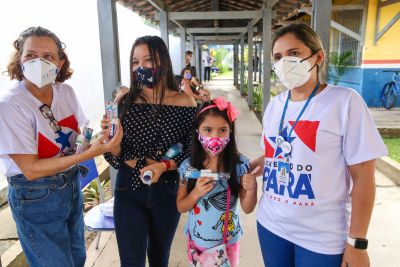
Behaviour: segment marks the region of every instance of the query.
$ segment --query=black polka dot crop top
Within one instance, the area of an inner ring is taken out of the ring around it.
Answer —
[[[169,148],[175,144],[180,143],[184,145],[183,152],[173,158],[178,166],[189,154],[194,120],[197,108],[193,107],[139,103],[133,103],[127,110],[121,121],[124,133],[121,143],[121,150],[120,154],[117,158],[110,153],[103,154],[105,158],[114,168],[118,169],[124,161],[137,159],[136,170],[132,172],[132,189],[136,188],[140,186],[139,170],[145,166],[147,158],[159,161]],[[167,171],[161,177],[159,181],[168,181],[178,182],[178,175],[176,171]]]

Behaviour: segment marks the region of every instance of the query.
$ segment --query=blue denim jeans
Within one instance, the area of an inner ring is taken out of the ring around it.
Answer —
[[[150,267],[168,267],[169,255],[174,235],[179,221],[180,215],[176,207],[177,183],[168,183],[161,181],[150,186],[143,186],[134,191],[130,187],[130,179],[133,169],[123,163],[118,171],[115,189],[114,210],[114,216],[116,235],[121,264],[122,267],[144,267],[146,259],[146,250]]]
[[[86,256],[84,234],[83,209],[83,200],[80,188],[80,172],[77,165],[64,172],[32,181],[30,181],[22,174],[7,178],[9,183],[8,198],[14,219],[16,223],[18,235],[27,260],[30,266],[39,267],[45,266],[78,267],[84,266]]]
[[[343,254],[330,255],[317,253],[306,249],[276,235],[265,228],[257,221],[257,226],[259,241],[265,266],[272,267],[340,267],[342,262]]]

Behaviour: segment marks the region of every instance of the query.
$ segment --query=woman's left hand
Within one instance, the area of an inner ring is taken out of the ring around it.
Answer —
[[[343,256],[343,260],[341,266],[342,267],[369,267],[370,263],[368,254],[366,250],[357,249],[348,244],[347,243]]]
[[[155,183],[158,182],[159,179],[162,174],[166,171],[167,171],[167,167],[165,163],[161,162],[156,162],[146,166],[140,170],[141,176],[143,176],[143,173],[148,170],[151,170],[153,173],[152,180],[151,178],[151,183]]]

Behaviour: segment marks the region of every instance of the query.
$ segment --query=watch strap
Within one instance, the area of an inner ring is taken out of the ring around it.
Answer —
[[[367,249],[368,245],[368,240],[364,238],[354,238],[348,237],[347,239],[347,243],[348,243],[355,248],[360,249]]]

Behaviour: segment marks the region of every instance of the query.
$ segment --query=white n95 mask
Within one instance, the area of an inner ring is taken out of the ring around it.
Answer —
[[[36,85],[39,89],[43,87],[54,82],[57,76],[59,70],[57,66],[51,62],[48,61],[42,58],[35,58],[27,61],[22,64],[22,70],[25,78]]]
[[[286,56],[282,57],[279,61],[274,64],[273,68],[280,81],[282,82],[284,86],[290,89],[304,85],[310,78],[311,74],[311,70],[312,68],[310,64],[307,59],[314,55],[312,55],[304,59],[298,58],[300,57]]]

